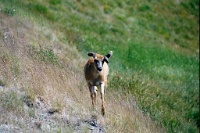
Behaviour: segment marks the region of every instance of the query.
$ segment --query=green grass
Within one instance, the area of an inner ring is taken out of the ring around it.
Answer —
[[[41,48],[39,48],[39,46],[30,45],[28,49],[28,52],[29,56],[37,60],[43,61],[50,64],[59,65],[58,57],[55,55],[52,49],[53,48],[51,48],[47,46],[46,47],[44,46]]]
[[[4,10],[4,14],[5,13],[9,16],[14,16],[15,14],[15,9],[9,8],[5,8]]]
[[[168,132],[178,132],[182,130],[186,132],[196,132],[196,128],[192,126],[194,125],[199,126],[199,91],[198,89],[199,83],[198,79],[199,75],[198,73],[199,69],[199,59],[195,57],[190,57],[179,54],[169,50],[163,49],[153,46],[147,46],[132,44],[127,50],[126,54],[120,56],[123,58],[128,59],[121,63],[126,65],[122,68],[117,67],[111,69],[126,69],[121,72],[114,74],[112,79],[110,83],[110,87],[122,90],[126,93],[131,93],[136,99],[139,103],[139,107],[145,112],[150,114],[154,120],[158,122],[162,122],[167,128]],[[120,58],[119,56],[116,58]]]
[[[198,132],[200,124],[199,119],[199,52],[198,53],[199,45],[199,0],[175,1],[157,1],[153,0],[147,1],[137,1],[126,0],[122,1],[118,0],[114,1],[110,0],[98,1],[81,1],[58,0],[54,1],[50,0],[19,1],[13,0],[10,1],[2,0],[0,6],[4,13],[11,17],[24,14],[30,17],[35,21],[42,25],[44,24],[49,27],[62,34],[59,38],[63,42],[72,46],[75,45],[82,55],[87,59],[87,51],[94,51],[99,53],[106,54],[109,50],[113,50],[114,54],[110,60],[110,67],[111,69],[109,83],[110,88],[114,90],[122,90],[126,93],[131,93],[136,100],[140,109],[145,113],[150,115],[155,122],[164,126],[168,132]],[[58,59],[50,50],[42,49],[37,52],[37,58],[50,63],[57,63]],[[14,13],[12,9],[17,9]]]
[[[136,99],[139,103],[139,107],[146,113],[150,114],[155,121],[160,122],[165,126],[168,132],[177,132],[181,131],[188,132],[196,132],[199,125],[199,57],[192,57],[187,55],[181,54],[171,50],[164,48],[158,47],[154,45],[147,45],[137,44],[130,42],[124,47],[120,45],[116,47],[111,45],[104,46],[99,42],[95,42],[96,46],[87,43],[83,49],[94,49],[97,51],[101,51],[102,48],[107,47],[104,49],[112,49],[114,52],[112,59],[110,59],[110,64],[111,72],[114,73],[110,79],[110,88],[118,90],[122,90],[126,93],[131,93]]]

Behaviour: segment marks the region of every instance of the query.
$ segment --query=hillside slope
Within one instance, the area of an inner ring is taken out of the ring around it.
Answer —
[[[36,132],[48,131],[53,132],[86,132],[90,131],[99,132],[198,132],[200,123],[199,110],[199,0],[175,0],[161,1],[151,0],[147,1],[115,0],[94,1],[78,0],[0,0],[0,81],[1,97],[0,110],[3,114],[0,119],[1,125],[0,130],[21,130]],[[86,84],[83,77],[83,66],[87,59],[87,52],[92,51],[104,54],[111,50],[114,52],[109,65],[110,66],[109,85],[106,96],[107,106],[107,114],[105,118],[100,117],[99,109],[95,112],[91,111],[91,102]]]
[[[124,132],[128,131],[145,132],[159,132],[162,130],[156,127],[148,116],[144,116],[140,111],[132,106],[134,101],[129,101],[132,99],[127,99],[118,93],[108,93],[106,97],[108,111],[107,115],[104,119],[100,114],[100,105],[96,113],[91,111],[91,102],[87,88],[83,79],[82,67],[86,60],[82,58],[76,49],[68,46],[57,39],[56,34],[46,27],[40,27],[39,25],[32,23],[28,20],[16,17],[10,17],[1,12],[0,17],[1,40],[0,53],[0,65],[1,69],[0,74],[0,108],[1,115],[0,120],[0,132],[90,132]]]

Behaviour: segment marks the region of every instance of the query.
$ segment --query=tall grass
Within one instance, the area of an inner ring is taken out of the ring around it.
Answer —
[[[199,76],[198,72],[199,62],[198,58],[195,57],[193,58],[182,55],[180,55],[169,50],[157,48],[157,47],[138,45],[132,44],[127,50],[124,56],[123,54],[121,57],[126,57],[122,63],[126,64],[127,68],[123,72],[115,73],[111,81],[110,86],[112,88],[123,90],[126,93],[131,93],[136,98],[139,103],[139,107],[145,112],[150,114],[153,119],[164,124],[169,132],[178,132],[182,130],[185,132],[196,132],[197,130],[194,125],[199,126],[199,92],[198,88],[199,84],[198,78]],[[116,67],[115,70],[120,68]],[[120,56],[116,57],[120,58]]]
[[[83,56],[89,51],[94,51],[99,53],[106,54],[109,50],[113,50],[114,54],[110,60],[111,75],[110,80],[110,87],[114,90],[123,90],[124,94],[129,93],[137,100],[137,105],[144,113],[149,114],[152,118],[156,122],[165,126],[168,132],[197,132],[200,125],[199,118],[199,58],[198,54],[199,44],[199,23],[199,0],[177,1],[141,1],[137,0],[135,1],[127,0],[123,1],[117,0],[108,0],[100,2],[92,1],[73,1],[65,0],[47,1],[43,0],[25,1],[18,1],[14,0],[10,1],[2,0],[0,3],[5,13],[11,17],[20,12],[23,13],[29,12],[33,19],[38,22],[45,21],[47,25],[56,31],[62,34],[59,39],[71,46],[76,46]],[[51,51],[46,51],[42,50],[37,53],[42,59],[52,63],[56,63],[58,59]],[[13,14],[12,11],[14,8],[19,11]]]
[[[100,43],[96,42],[97,46],[93,48],[93,45],[86,45],[84,49],[94,49],[97,51],[101,51],[103,47],[108,47],[105,49],[113,49],[114,53],[110,61],[110,65],[112,74],[112,78],[110,80],[110,88],[118,90],[122,90],[126,93],[131,93],[135,97],[139,104],[138,105],[144,112],[149,114],[153,119],[159,123],[161,122],[166,128],[168,132],[177,132],[181,131],[188,132],[197,132],[197,128],[199,125],[199,81],[199,58],[181,54],[171,50],[164,48],[158,47],[154,45],[148,45],[136,44],[131,42],[124,46],[117,46],[117,48],[114,46],[105,46]]]

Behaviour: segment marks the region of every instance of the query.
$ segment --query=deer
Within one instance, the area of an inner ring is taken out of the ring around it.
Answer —
[[[96,100],[98,88],[96,87],[100,87],[101,100],[102,102],[101,113],[104,117],[105,115],[105,101],[104,94],[105,96],[105,91],[107,88],[107,77],[109,73],[109,66],[108,68],[109,58],[112,56],[113,52],[111,51],[106,55],[104,56],[96,53],[94,52],[90,52],[89,51],[88,56],[91,56],[90,57],[84,67],[84,74],[90,93],[90,97],[91,95],[93,109],[96,109],[97,98]]]

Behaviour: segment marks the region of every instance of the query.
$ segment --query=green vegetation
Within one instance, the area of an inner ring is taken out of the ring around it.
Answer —
[[[198,132],[200,126],[199,109],[199,23],[199,0],[179,0],[175,1],[171,0],[165,1],[148,0],[148,1],[138,0],[134,1],[128,0],[121,1],[121,0],[88,1],[84,0],[30,0],[26,1],[18,0],[1,0],[0,7],[4,13],[11,17],[18,15],[24,15],[31,16],[34,21],[42,25],[44,24],[49,27],[60,33],[59,39],[63,42],[72,46],[76,46],[82,55],[86,57],[86,52],[93,51],[106,54],[109,50],[113,50],[114,54],[110,62],[110,66],[111,70],[109,80],[109,85],[112,90],[117,90],[126,94],[131,94],[137,102],[137,106],[146,114],[149,114],[155,122],[164,126],[168,132]],[[43,61],[54,64],[58,64],[58,59],[51,50],[45,49],[36,50],[37,58]],[[18,65],[15,63],[13,70],[17,75],[18,71]],[[14,8],[18,12],[13,12]]]
[[[7,8],[5,8],[4,11],[7,15],[12,16],[14,16],[15,12],[15,9]]]
[[[34,46],[30,45],[28,49],[28,54],[35,59],[39,60],[52,64],[57,65],[59,64],[58,59],[58,57],[54,54],[52,49],[48,47],[38,48],[39,47],[32,45]]]
[[[145,112],[150,114],[154,120],[158,122],[162,122],[169,132],[178,132],[182,130],[190,132],[195,132],[195,129],[192,128],[192,125],[199,125],[199,95],[198,90],[199,83],[198,75],[199,77],[198,71],[199,63],[198,58],[190,58],[186,56],[180,55],[169,50],[162,49],[155,47],[136,45],[132,44],[131,47],[135,47],[130,51],[130,46],[127,50],[126,54],[121,56],[126,58],[122,64],[126,64],[123,69],[127,69],[127,73],[120,72],[113,75],[113,78],[110,83],[111,88],[115,88],[123,90],[123,92],[127,93],[131,93],[140,103],[139,107]],[[190,74],[193,73],[193,75]]]

